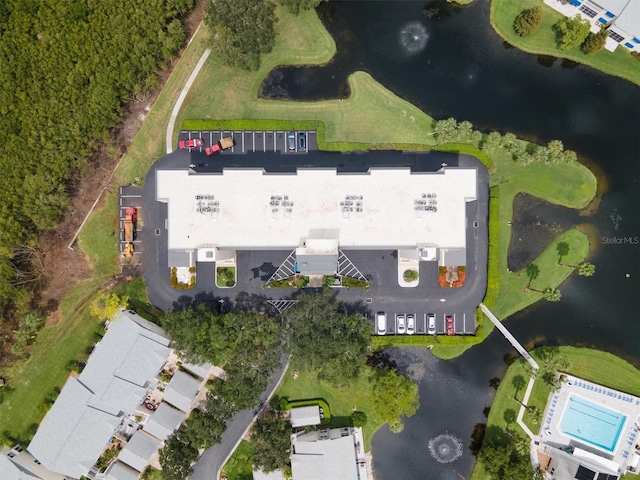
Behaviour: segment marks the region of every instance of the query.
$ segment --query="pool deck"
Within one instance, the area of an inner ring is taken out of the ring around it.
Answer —
[[[572,446],[595,454],[607,460],[614,462],[622,467],[620,474],[625,472],[627,465],[637,465],[640,457],[640,398],[618,391],[569,375],[564,375],[566,379],[559,390],[551,394],[547,402],[539,434],[540,443],[563,449],[563,447]],[[560,429],[561,420],[568,401],[572,395],[577,395],[607,408],[621,413],[627,417],[621,431],[613,453],[565,434]]]

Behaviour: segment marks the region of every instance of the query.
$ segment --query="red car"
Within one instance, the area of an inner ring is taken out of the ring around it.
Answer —
[[[446,331],[449,336],[455,335],[454,324],[454,320],[452,315],[446,315],[445,319],[446,321]]]
[[[205,148],[205,153],[207,156],[211,156],[219,153],[223,150],[222,149],[218,143],[215,144]]]
[[[179,141],[179,148],[182,149],[200,148],[204,145],[204,141],[202,139],[198,138],[195,138],[191,139],[184,139]]]

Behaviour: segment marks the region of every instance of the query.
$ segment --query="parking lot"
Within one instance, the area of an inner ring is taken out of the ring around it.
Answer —
[[[407,322],[406,317],[412,314],[415,318],[415,334],[420,335],[427,335],[427,315],[434,312],[422,313],[408,312],[396,313],[384,312],[386,315],[386,330],[385,335],[411,335],[407,331],[406,326]],[[434,313],[435,317],[436,335],[446,335],[447,332],[445,319],[447,315],[452,315],[454,322],[454,335],[470,335],[475,334],[476,327],[475,320],[475,313],[470,313],[462,312],[460,313]],[[403,314],[405,318],[405,332],[398,332],[398,317]],[[378,328],[374,323],[374,329]]]
[[[126,266],[133,267],[141,265],[143,247],[142,236],[144,223],[143,219],[142,200],[142,188],[130,186],[120,187],[119,196],[119,254],[121,269]],[[125,212],[127,208],[135,208],[137,213],[133,237],[133,255],[129,257],[125,255],[127,241],[125,241],[124,225],[125,217]]]
[[[286,154],[305,154],[309,151],[318,150],[315,131],[196,131],[183,131],[179,133],[179,140],[198,138],[203,140],[204,144],[201,148],[187,149],[191,151],[200,152],[204,155],[205,148],[218,142],[223,137],[233,137],[235,145],[230,149],[225,151],[225,155],[230,153],[235,154],[243,154],[251,152],[276,152]],[[289,142],[288,135],[293,132],[293,142]],[[304,139],[302,143],[300,136]]]

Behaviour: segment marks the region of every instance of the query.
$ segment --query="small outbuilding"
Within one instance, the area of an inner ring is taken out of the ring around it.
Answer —
[[[320,408],[319,405],[291,408],[290,414],[291,412],[290,419],[293,428],[317,425],[321,424]]]

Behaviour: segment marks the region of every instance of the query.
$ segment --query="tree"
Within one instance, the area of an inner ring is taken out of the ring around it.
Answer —
[[[159,455],[159,460],[162,467],[162,478],[165,480],[183,480],[190,476],[193,472],[192,465],[198,457],[198,450],[188,443],[183,442],[180,438],[180,431],[170,437],[165,443]]]
[[[577,265],[577,271],[578,275],[589,277],[594,275],[595,271],[595,265],[589,262],[585,261],[581,262]]]
[[[534,405],[535,406],[530,406],[526,408],[525,413],[526,414],[528,419],[535,425],[539,424],[541,417],[542,413],[538,407]]]
[[[362,427],[366,425],[368,420],[367,416],[365,412],[358,411],[354,411],[351,415],[352,423],[354,427]]]
[[[581,19],[580,15],[576,15],[574,18],[564,17],[554,24],[553,28],[556,34],[556,41],[559,48],[563,50],[569,50],[578,46],[581,45],[589,33],[590,29],[590,25],[588,21]]]
[[[258,417],[255,424],[252,429],[251,442],[253,446],[253,454],[252,459],[253,465],[267,473],[277,470],[285,470],[288,466],[290,462],[291,432],[291,426],[289,422],[281,418],[279,412],[274,410],[268,410]]]
[[[518,140],[514,133],[508,132],[502,137],[501,142],[501,146],[505,148],[506,150],[510,152],[512,147],[518,142]]]
[[[532,155],[533,161],[538,162],[548,162],[549,158],[549,152],[547,148],[543,146],[535,146],[537,147],[533,150]]]
[[[275,43],[275,36],[274,23],[276,19],[274,12],[276,6],[268,0],[211,0],[207,5],[205,15],[205,23],[211,29],[212,47],[218,58],[228,65],[247,70],[257,70],[260,65],[260,55],[268,53],[272,50]]]
[[[418,392],[418,387],[416,383],[388,368],[384,368],[377,372],[374,383],[373,391],[374,405],[376,412],[382,421],[389,424],[391,430],[395,432],[401,431],[403,427],[401,416],[405,416],[409,417],[415,414],[419,407]]]
[[[551,302],[555,302],[560,301],[561,297],[561,292],[556,288],[548,287],[543,290],[543,298],[548,301]]]
[[[560,161],[564,148],[562,141],[558,140],[552,140],[547,144],[548,158],[552,163],[557,163]]]
[[[100,292],[90,304],[90,314],[102,320],[110,320],[120,309],[124,308],[128,305],[129,297],[127,296],[119,296],[115,293]]]
[[[281,5],[286,7],[289,11],[295,15],[298,15],[301,10],[305,10],[314,9],[319,6],[322,2],[328,0],[278,0]]]
[[[289,346],[295,363],[309,369],[317,370],[319,378],[338,385],[344,385],[359,375],[369,353],[371,341],[370,331],[371,325],[361,314],[349,315],[340,313],[331,289],[325,288],[321,294],[301,294],[293,307],[284,312],[283,316],[288,323],[288,332]]]
[[[584,41],[581,46],[582,50],[585,54],[592,55],[600,51],[604,48],[609,31],[603,28],[597,33],[589,33]]]
[[[204,412],[200,410],[196,409],[190,415],[187,421],[184,425],[181,440],[186,443],[199,449],[207,449],[215,444],[220,443],[221,437],[226,429],[226,424],[223,418],[214,414],[215,408],[208,412]]]
[[[491,132],[484,136],[481,148],[486,151],[490,152],[494,151],[501,146],[502,137],[499,132]]]
[[[527,288],[529,288],[532,281],[538,278],[540,271],[538,266],[534,263],[530,263],[526,268],[526,274],[528,278]]]
[[[514,21],[513,26],[515,33],[522,37],[528,36],[536,32],[542,20],[542,8],[538,6],[536,7],[524,10],[517,15]]]
[[[462,141],[470,139],[473,132],[473,124],[466,120],[459,123],[457,129],[457,140]]]
[[[439,143],[446,143],[454,141],[457,137],[458,133],[458,125],[457,121],[453,118],[447,118],[449,119],[437,121],[434,128],[434,131],[436,139]]]
[[[577,160],[577,155],[575,151],[571,150],[564,150],[562,154],[561,162],[563,163],[567,163],[576,162]]]
[[[559,256],[558,261],[559,265],[561,262],[563,257],[567,255],[568,254],[570,250],[570,245],[566,242],[560,242],[556,245],[556,249]]]

